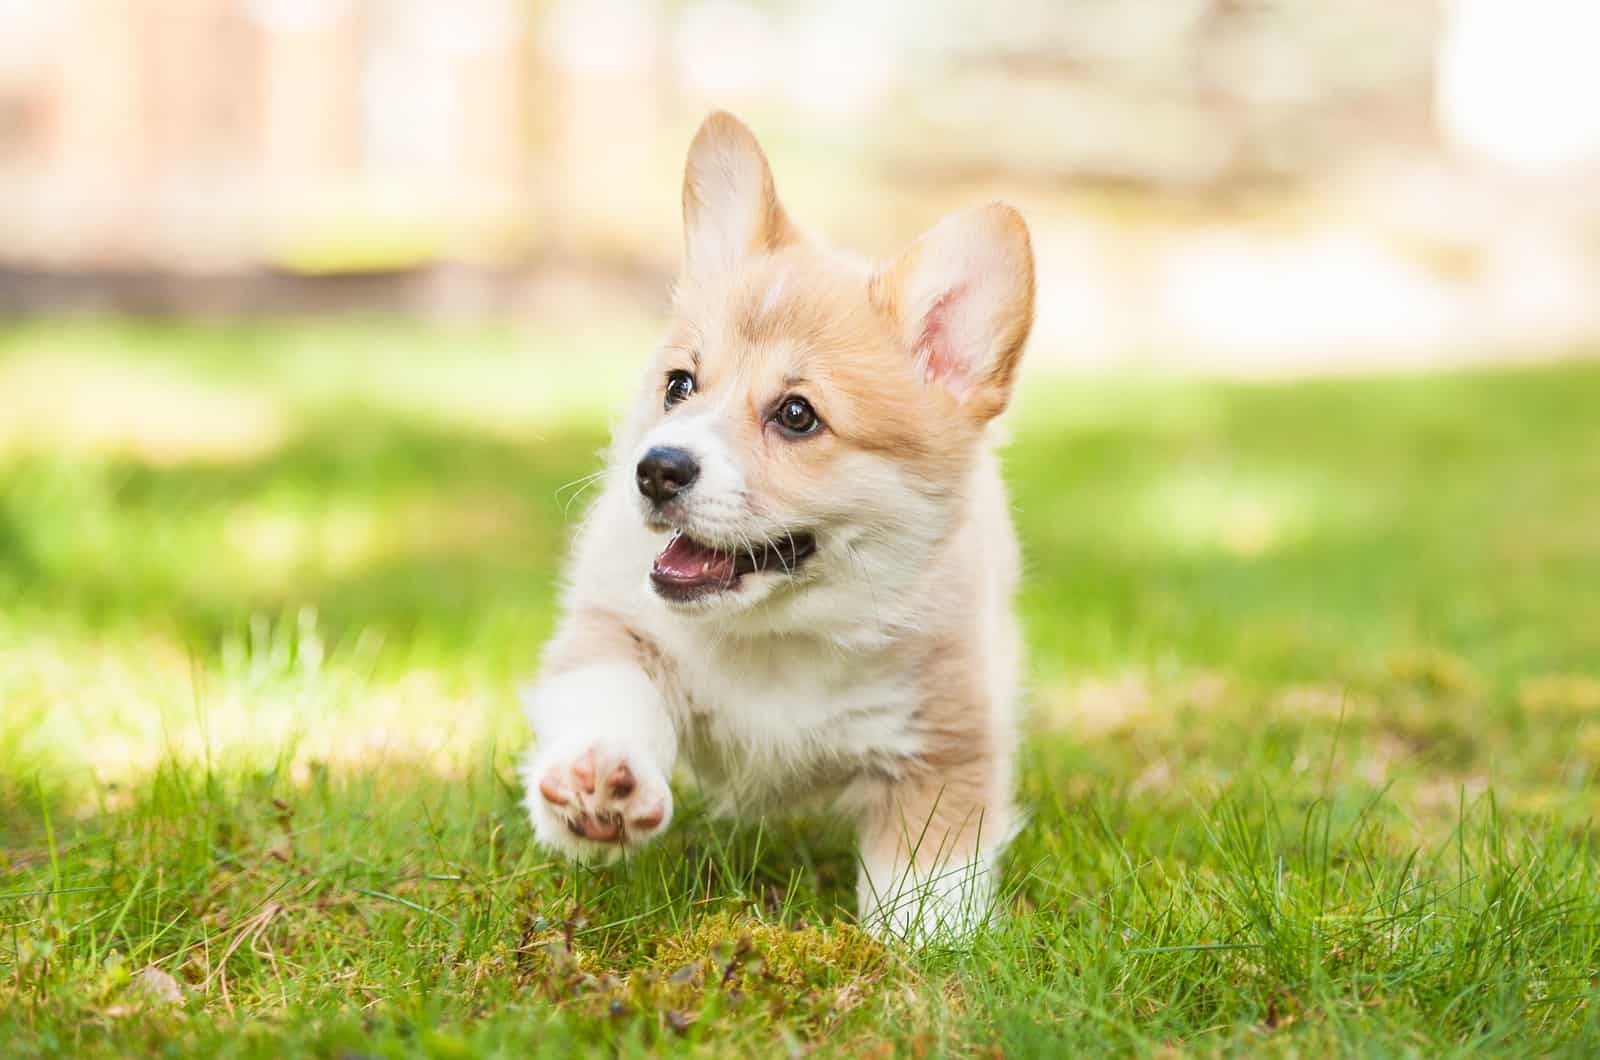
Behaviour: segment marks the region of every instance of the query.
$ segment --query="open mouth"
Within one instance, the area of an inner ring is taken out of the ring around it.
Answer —
[[[764,571],[776,571],[791,574],[816,550],[815,537],[809,533],[797,532],[772,541],[736,551],[720,549],[694,540],[678,531],[655,559],[650,572],[652,584],[659,595],[674,601],[688,601],[713,593],[733,589],[744,575]]]

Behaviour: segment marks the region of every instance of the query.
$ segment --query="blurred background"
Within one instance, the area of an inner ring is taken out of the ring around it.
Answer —
[[[1600,0],[317,0],[0,0],[0,1052],[240,1055],[316,1027],[347,1027],[321,1051],[470,1053],[432,1029],[479,1022],[502,988],[516,992],[478,1047],[672,1041],[650,1004],[623,1020],[597,1007],[592,1039],[554,1037],[522,957],[581,909],[606,970],[674,968],[705,926],[851,909],[850,845],[815,823],[734,837],[680,785],[673,829],[635,871],[587,874],[552,866],[530,843],[515,762],[531,738],[516,699],[558,617],[562,566],[609,428],[660,333],[678,253],[682,156],[709,108],[734,110],[757,132],[794,218],[846,247],[888,256],[951,210],[1003,196],[1027,215],[1038,255],[1038,315],[1003,461],[1025,559],[1026,731],[1017,784],[1030,817],[1008,859],[1026,960],[980,948],[956,978],[853,972],[822,948],[837,1013],[935,1030],[909,1047],[940,1052],[947,1023],[999,1055],[998,1026],[1167,1051],[1304,1031],[1305,1053],[1490,1049],[1593,1029],[1600,794]],[[794,1054],[849,1025],[808,1014],[819,992],[785,985],[788,1026],[761,1002],[738,1010]],[[166,1021],[126,1000],[116,979],[150,960],[198,999]],[[686,1044],[717,1053],[719,1040],[708,1015]]]
[[[173,314],[344,310],[583,321],[601,312],[657,315],[678,246],[677,184],[685,142],[709,107],[733,108],[752,124],[772,154],[781,190],[804,222],[853,246],[885,254],[952,207],[995,195],[1023,205],[1037,234],[1042,296],[1037,360],[1078,367],[1172,362],[1254,372],[1543,354],[1591,338],[1600,326],[1600,12],[1587,0],[1024,0],[978,5],[882,0],[793,5],[717,0],[0,0],[0,307],[12,313],[91,309]]]
[[[134,775],[174,751],[361,758],[388,740],[440,768],[439,747],[507,754],[526,740],[514,699],[552,625],[562,557],[607,428],[659,330],[678,251],[682,154],[710,107],[736,110],[764,142],[793,215],[843,245],[887,256],[952,209],[1003,196],[1028,215],[1039,259],[1039,311],[1009,466],[1030,565],[1024,593],[1040,722],[1109,740],[1184,701],[1236,704],[1242,731],[1368,690],[1374,748],[1361,776],[1381,784],[1388,760],[1441,755],[1481,779],[1489,733],[1523,731],[1523,684],[1541,680],[1580,707],[1528,759],[1567,784],[1565,747],[1600,756],[1593,660],[1600,657],[1600,419],[1600,4],[1585,0],[1024,0],[985,3],[681,0],[0,0],[0,819],[9,777]],[[1131,760],[1172,762],[1169,780],[1203,759],[1156,743]]]

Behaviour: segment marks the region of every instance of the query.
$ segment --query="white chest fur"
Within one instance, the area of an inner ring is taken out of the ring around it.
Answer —
[[[658,641],[675,662],[678,680],[668,702],[682,737],[682,748],[691,771],[704,781],[718,811],[743,814],[834,794],[855,775],[893,773],[897,763],[918,751],[913,724],[917,701],[908,675],[893,670],[877,652],[844,653],[823,641],[795,636],[711,642],[691,630],[666,628],[657,631]]]

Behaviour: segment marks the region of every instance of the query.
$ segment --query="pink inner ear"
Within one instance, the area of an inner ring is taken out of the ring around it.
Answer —
[[[949,289],[933,303],[924,316],[922,329],[916,347],[916,355],[923,365],[925,381],[940,380],[959,400],[969,385],[969,365],[957,348],[950,319],[954,304],[965,291],[965,284]]]

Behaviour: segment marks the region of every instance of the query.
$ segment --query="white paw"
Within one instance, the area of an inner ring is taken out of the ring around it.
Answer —
[[[525,768],[526,800],[539,842],[584,861],[610,861],[654,838],[666,828],[673,814],[670,784],[647,754],[623,746],[603,743],[587,743],[578,745],[565,744],[531,756]]]
[[[986,858],[963,864],[942,864],[931,870],[918,871],[901,865],[884,866],[863,862],[858,883],[858,914],[864,927],[880,938],[897,940],[920,946],[938,942],[949,943],[969,938],[979,928],[992,921],[995,912],[992,872]]]

